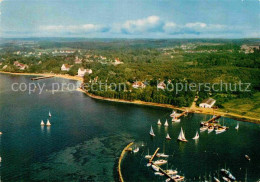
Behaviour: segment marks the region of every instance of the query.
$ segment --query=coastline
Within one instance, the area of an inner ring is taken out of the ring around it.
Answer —
[[[46,73],[18,73],[8,72],[0,71],[0,73],[6,74],[19,75],[25,75],[29,76],[27,75],[34,76],[51,76],[61,78],[68,79],[72,80],[79,81],[83,82],[83,78],[82,77],[74,76],[60,74]]]
[[[116,99],[108,98],[91,94],[85,91],[78,87],[77,91],[80,91],[84,93],[90,97],[95,99],[108,101],[113,102],[126,103],[131,104],[144,105],[149,106],[160,107],[178,110],[181,111],[187,111],[194,113],[204,114],[211,115],[219,115],[223,116],[240,121],[256,123],[256,124],[260,124],[260,119],[252,117],[240,115],[235,113],[227,113],[222,111],[216,110],[205,108],[196,107],[193,102],[192,107],[181,107],[183,108],[173,106],[173,105],[168,104],[164,104],[149,102],[141,101],[139,100],[131,101],[120,99]],[[17,73],[0,71],[0,73],[6,74],[21,75],[42,76],[50,76],[67,79],[79,81],[83,82],[83,78],[82,77],[66,75],[61,74],[45,73]]]
[[[253,123],[260,124],[260,119],[241,115],[233,113],[228,113],[221,111],[211,109],[196,107],[181,107],[183,108],[173,106],[173,105],[168,104],[164,104],[149,102],[140,101],[140,100],[131,101],[120,99],[116,99],[108,98],[91,94],[92,93],[89,93],[80,88],[77,89],[77,90],[84,93],[88,96],[94,99],[103,100],[113,102],[126,103],[130,104],[143,105],[149,106],[160,107],[178,110],[181,111],[187,111],[193,113],[203,114],[210,115],[219,115],[233,119],[240,121],[249,122]]]

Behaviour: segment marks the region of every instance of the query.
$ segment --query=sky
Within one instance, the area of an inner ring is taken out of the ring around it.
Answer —
[[[4,38],[41,37],[75,37],[98,38],[260,38],[260,0],[0,0],[0,37]]]

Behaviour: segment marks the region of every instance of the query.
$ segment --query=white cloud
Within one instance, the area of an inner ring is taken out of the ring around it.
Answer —
[[[203,28],[207,27],[207,24],[200,22],[196,22],[194,23],[188,23],[184,26],[186,27],[191,28]]]
[[[61,25],[54,25],[40,26],[40,28],[39,29],[43,31],[54,32],[58,32],[63,33],[61,32],[70,33],[79,33],[100,32],[104,32],[108,31],[108,27],[103,26],[103,25],[88,24],[85,24],[81,25],[71,25],[67,26]]]
[[[154,32],[159,31],[163,24],[163,22],[161,22],[159,17],[157,16],[150,16],[148,17],[143,19],[133,20],[129,20],[124,23],[121,27],[121,31],[124,33],[143,33],[149,31],[150,31]]]

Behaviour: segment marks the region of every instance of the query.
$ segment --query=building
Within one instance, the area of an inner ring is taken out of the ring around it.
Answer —
[[[163,81],[161,82],[157,85],[157,89],[162,89],[163,91],[166,87],[166,85]]]
[[[79,68],[78,71],[78,76],[83,77],[87,72],[87,74],[91,74],[92,72],[92,70],[90,69]]]
[[[77,55],[74,61],[76,65],[77,64],[81,64],[82,63],[82,59],[79,59]]]
[[[123,62],[121,62],[119,58],[115,58],[114,63],[112,64],[116,65],[123,64]]]
[[[204,99],[199,105],[199,107],[206,108],[212,108],[212,107],[215,103],[217,101],[211,98],[207,98],[209,99]]]
[[[63,64],[61,67],[61,71],[69,71],[72,66],[73,65]]]
[[[6,69],[8,66],[6,64],[5,67],[4,65],[2,69]]]
[[[138,88],[145,88],[146,86],[143,82],[139,81],[137,81],[133,83],[132,86],[132,87],[137,89]]]
[[[21,70],[24,70],[28,68],[28,65],[20,63],[21,62],[16,61],[15,60],[14,65]]]

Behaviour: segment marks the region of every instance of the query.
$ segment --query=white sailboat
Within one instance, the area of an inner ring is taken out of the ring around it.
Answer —
[[[148,154],[146,155],[145,156],[146,159],[149,159],[153,156],[149,155],[149,148],[148,150]]]
[[[41,120],[41,124],[39,125],[44,126],[45,125],[43,120]]]
[[[151,136],[155,136],[155,134],[154,134],[152,126],[151,127],[150,134]]]
[[[239,123],[236,124],[238,125],[234,128],[237,130],[239,129]]]
[[[49,113],[49,117],[51,117],[52,116],[50,110]]]
[[[132,151],[135,153],[139,152],[139,147],[138,147]]]
[[[159,159],[161,160],[154,161],[154,165],[162,165],[167,163],[167,160]]]
[[[160,119],[158,119],[157,125],[161,125]]]
[[[179,141],[188,142],[185,137],[185,135],[181,126],[181,130],[178,138]]]
[[[180,122],[181,120],[174,116],[172,119],[172,122]]]
[[[171,138],[167,132],[167,134],[166,139],[169,140],[171,140]]]
[[[199,135],[197,130],[195,137],[194,135],[193,139],[195,140],[199,138]]]
[[[174,111],[170,114],[171,117],[175,116],[176,112],[177,111],[172,110]]]
[[[48,118],[46,125],[47,126],[51,126],[51,124]]]
[[[167,118],[164,125],[166,127],[168,127],[168,123]]]

